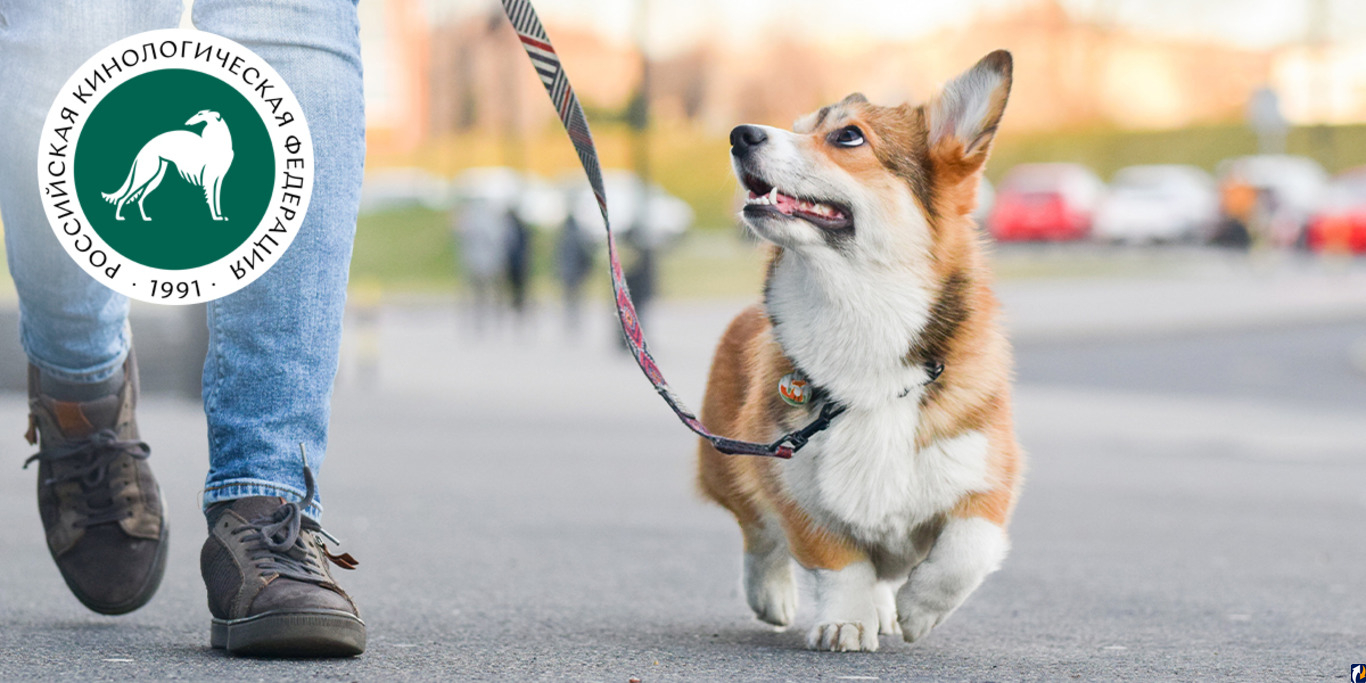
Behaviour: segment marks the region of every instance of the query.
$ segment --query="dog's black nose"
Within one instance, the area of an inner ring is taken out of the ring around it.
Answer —
[[[732,155],[738,157],[744,156],[752,149],[764,143],[767,139],[767,135],[762,128],[752,125],[742,125],[734,128],[730,133],[731,151]]]

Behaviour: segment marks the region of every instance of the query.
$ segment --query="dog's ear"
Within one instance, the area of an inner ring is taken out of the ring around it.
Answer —
[[[1004,111],[1012,83],[1013,59],[1008,51],[998,50],[987,55],[974,66],[951,81],[927,104],[929,155],[940,165],[955,167],[968,173],[978,170],[985,161]]]

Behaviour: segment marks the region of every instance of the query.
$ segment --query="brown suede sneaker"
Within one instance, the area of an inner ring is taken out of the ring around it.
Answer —
[[[70,590],[89,609],[112,616],[133,611],[146,603],[159,587],[166,563],[167,529],[163,516],[159,488],[147,462],[151,449],[139,440],[134,411],[138,394],[137,365],[131,352],[124,366],[124,382],[112,394],[83,401],[62,401],[43,394],[40,370],[29,366],[30,425],[26,437],[30,444],[40,444],[39,451],[24,463],[38,462],[38,504],[50,552]]]
[[[275,497],[249,497],[215,505],[208,510],[209,536],[201,551],[201,568],[212,616],[211,645],[234,654],[285,657],[346,657],[364,652],[367,630],[352,599],[333,581],[328,562],[353,570],[358,563],[348,554],[332,555],[325,548],[321,526],[301,513],[313,500],[314,486],[310,470],[304,468],[308,491],[302,504]]]

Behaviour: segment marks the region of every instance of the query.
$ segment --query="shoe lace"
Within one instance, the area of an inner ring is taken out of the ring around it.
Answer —
[[[322,560],[308,547],[312,539],[301,532],[312,531],[321,534],[336,543],[336,539],[322,529],[320,525],[303,514],[303,510],[314,503],[316,490],[314,477],[309,467],[304,465],[306,492],[301,502],[286,502],[269,515],[254,519],[231,530],[232,535],[241,535],[250,559],[264,575],[273,575],[316,584],[331,583],[331,579],[322,566]],[[359,563],[347,553],[333,555],[318,543],[318,547],[323,557],[344,569],[354,569]]]
[[[101,429],[87,438],[56,448],[41,451],[27,458],[22,466],[26,468],[35,461],[53,464],[61,462],[70,463],[60,474],[44,480],[43,485],[48,486],[73,481],[80,483],[82,495],[77,499],[78,526],[85,527],[121,520],[131,516],[131,501],[123,496],[115,496],[109,484],[111,466],[124,455],[139,460],[146,460],[150,455],[150,448],[145,442],[120,439],[112,429]]]

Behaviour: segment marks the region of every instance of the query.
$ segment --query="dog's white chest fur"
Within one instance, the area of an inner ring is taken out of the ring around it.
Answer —
[[[848,409],[789,462],[783,465],[783,477],[795,500],[821,523],[890,554],[907,557],[914,553],[912,534],[915,528],[950,509],[965,493],[989,489],[988,440],[981,432],[969,432],[917,449],[915,444],[927,371],[923,366],[905,359],[911,340],[918,338],[928,319],[930,304],[925,289],[905,273],[883,279],[862,274],[836,282],[840,297],[822,297],[820,290],[831,283],[813,281],[811,268],[820,264],[779,263],[771,279],[767,305],[775,323],[775,336],[795,364]],[[827,270],[815,278],[838,277],[839,273]]]
[[[974,430],[917,450],[914,445],[919,400],[914,394],[895,404],[871,410],[851,409],[833,422],[830,428],[783,468],[789,489],[803,508],[818,515],[825,524],[847,531],[851,537],[898,557],[913,554],[912,537],[914,529],[948,510],[967,492],[988,490],[987,436]]]

